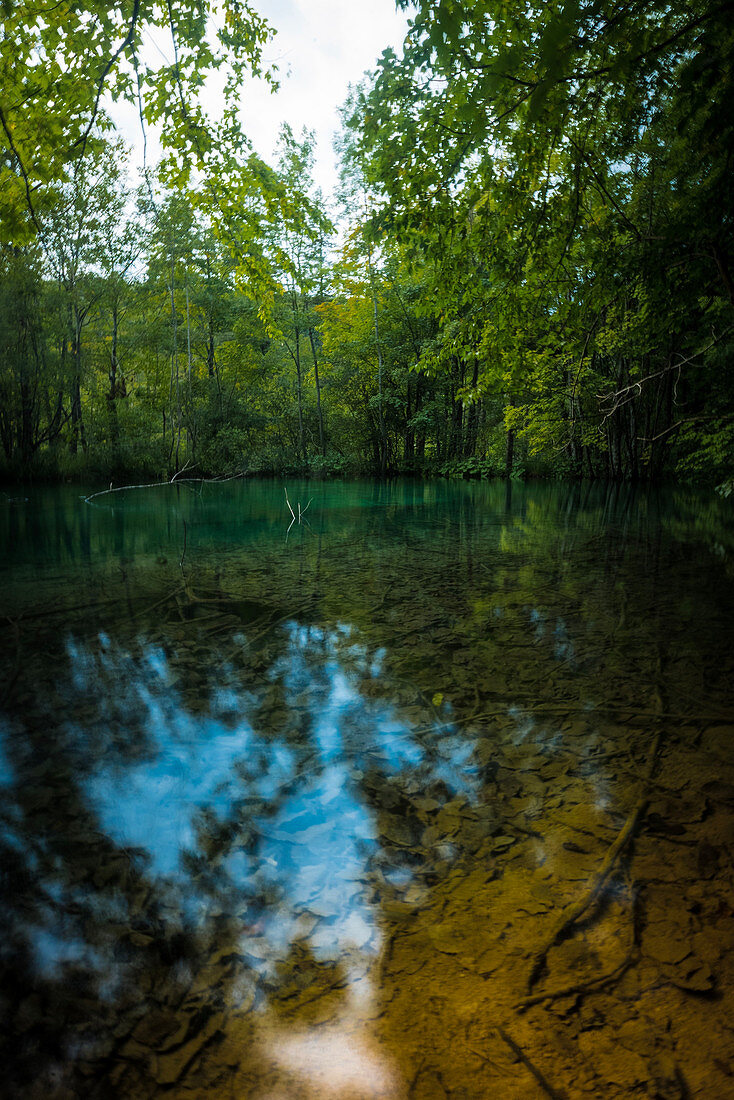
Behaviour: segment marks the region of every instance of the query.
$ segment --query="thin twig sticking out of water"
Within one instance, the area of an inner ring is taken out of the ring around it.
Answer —
[[[291,523],[290,523],[286,533],[286,539],[294,523],[297,521],[299,525],[303,522],[308,526],[308,521],[303,521],[303,517],[310,506],[312,502],[313,498],[309,499],[305,507],[302,510],[300,502],[297,502],[298,515],[295,513],[288,496],[287,487],[284,487],[285,497],[287,505],[292,517]]]
[[[284,487],[285,497],[288,508],[293,518],[292,520],[291,527],[293,522],[295,522],[296,517],[292,507],[289,500],[287,491],[287,487]]]

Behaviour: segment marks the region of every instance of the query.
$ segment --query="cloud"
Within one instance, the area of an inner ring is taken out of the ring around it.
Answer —
[[[271,96],[261,84],[253,82],[243,91],[242,112],[246,130],[260,153],[270,160],[281,123],[287,120],[297,134],[303,126],[315,130],[317,139],[315,178],[325,192],[331,191],[336,178],[336,163],[332,148],[333,137],[339,126],[338,108],[345,102],[349,84],[358,82],[366,70],[373,69],[380,54],[388,47],[399,48],[407,27],[406,15],[395,11],[394,0],[275,0],[269,0],[260,10],[279,31],[268,51],[269,58],[279,64],[282,77],[280,92]]]
[[[374,68],[381,53],[388,47],[399,49],[407,28],[407,15],[396,12],[394,0],[260,0],[256,7],[278,32],[264,53],[266,61],[278,65],[281,79],[280,91],[273,94],[262,80],[247,80],[240,92],[240,107],[244,128],[259,154],[272,163],[281,125],[288,121],[297,137],[304,126],[316,132],[315,180],[327,197],[337,179],[337,161],[331,144],[339,126],[339,107],[344,103],[350,83],[357,83],[365,71]],[[106,106],[126,141],[133,145],[133,166],[142,166],[142,139],[137,111],[133,105],[120,103]],[[203,92],[202,100],[209,113],[215,117],[221,104],[222,80],[217,76]],[[168,46],[166,36],[158,34],[148,42],[152,63],[158,64]],[[160,153],[154,132],[148,132],[148,164],[154,163]]]

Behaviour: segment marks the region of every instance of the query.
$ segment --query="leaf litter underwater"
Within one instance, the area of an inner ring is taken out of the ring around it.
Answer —
[[[191,543],[185,560],[140,551],[35,571],[17,564],[7,600],[0,750],[3,940],[3,1064],[10,1094],[32,1097],[362,1097],[734,1096],[734,932],[731,581],[726,558],[700,570],[688,545],[657,518],[646,536],[611,534],[608,517],[580,509],[571,528],[546,487],[524,489],[523,507],[485,515],[475,491],[402,522],[385,506],[283,537]]]

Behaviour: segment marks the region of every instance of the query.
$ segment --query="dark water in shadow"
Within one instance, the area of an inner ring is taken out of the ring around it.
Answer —
[[[234,483],[161,487],[80,500],[78,490],[46,490],[0,506],[2,612],[0,714],[1,1011],[5,1088],[18,1097],[403,1097],[548,1096],[547,1085],[570,1096],[734,1096],[734,883],[733,524],[728,502],[679,490],[656,494],[575,485],[288,483],[293,510],[313,498],[303,524],[292,524],[280,484]],[[596,886],[588,907],[552,942],[564,916]]]

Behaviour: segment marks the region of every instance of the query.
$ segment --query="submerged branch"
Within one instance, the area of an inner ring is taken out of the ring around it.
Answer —
[[[503,1027],[497,1026],[496,1031],[505,1044],[512,1050],[518,1060],[525,1066],[548,1096],[555,1100],[566,1100],[566,1094],[556,1089],[548,1080],[538,1067],[533,1063],[520,1046],[507,1032]]]
[[[650,783],[656,762],[664,730],[660,729],[655,740],[640,794],[622,829],[610,847],[600,869],[594,877],[585,894],[574,903],[567,907],[557,925],[537,954],[527,981],[527,988],[529,992],[536,983],[545,967],[547,956],[552,947],[562,942],[571,932],[574,925],[601,897],[621,855],[633,837],[649,803],[650,795]]]
[[[700,724],[710,722],[732,721],[732,715],[724,713],[696,714],[678,714],[670,712],[656,713],[641,710],[632,705],[599,705],[590,709],[583,705],[553,704],[524,705],[509,702],[500,707],[479,713],[471,713],[464,718],[447,720],[445,726],[464,727],[473,722],[479,722],[498,717],[506,717],[510,711],[532,716],[547,715],[584,715],[589,716],[602,714],[611,715],[619,714],[630,716],[625,720],[659,718],[680,724]]]
[[[529,1007],[573,996],[601,990],[611,983],[618,981],[638,959],[638,951],[635,945],[624,960],[612,970],[597,977],[555,990],[541,992],[524,998],[516,1003],[515,1007],[518,1012],[522,1012]]]
[[[575,902],[565,908],[553,931],[536,955],[527,980],[527,992],[531,991],[545,968],[547,957],[551,948],[559,944],[571,934],[574,926],[585,913],[600,900],[619,859],[636,833],[638,827],[646,812],[650,799],[653,776],[656,768],[664,731],[660,723],[649,756],[647,769],[642,781],[638,797],[623,827],[609,848],[602,864],[585,893]],[[654,693],[655,715],[659,722],[664,711],[662,692],[662,657],[658,655],[658,679]]]

